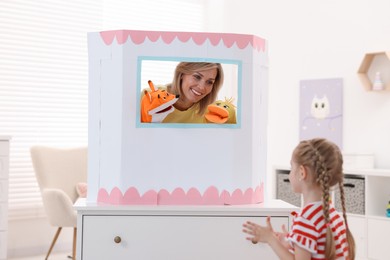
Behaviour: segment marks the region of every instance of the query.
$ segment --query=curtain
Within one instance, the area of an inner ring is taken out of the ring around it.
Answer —
[[[43,145],[59,147],[76,147],[88,145],[88,65],[87,32],[95,31],[125,29],[138,30],[189,31],[204,31],[204,22],[205,2],[193,0],[168,0],[162,1],[134,0],[130,1],[76,0],[63,1],[59,0],[0,0],[0,135],[12,136],[10,147],[9,206],[9,218],[27,218],[44,216],[40,193],[32,166],[29,148],[34,145]]]

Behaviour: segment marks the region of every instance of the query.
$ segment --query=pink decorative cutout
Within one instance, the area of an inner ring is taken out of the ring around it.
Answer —
[[[189,202],[193,202],[190,204],[195,205],[199,205],[203,204],[203,200],[202,196],[198,190],[194,188],[191,188],[187,193],[187,198]]]
[[[225,190],[220,193],[215,186],[210,186],[202,195],[197,188],[190,188],[187,193],[181,188],[176,188],[170,194],[167,190],[162,189],[158,192],[151,189],[141,196],[136,187],[130,187],[122,196],[122,192],[117,187],[113,188],[110,194],[103,188],[99,189],[97,201],[100,203],[134,205],[229,205],[252,204],[260,203],[264,201],[264,188],[262,183],[261,185],[256,187],[254,191],[252,188],[247,188],[244,192],[240,189],[234,190],[232,194]]]
[[[123,44],[130,38],[133,43],[138,45],[143,43],[147,37],[150,41],[155,42],[160,38],[167,44],[170,44],[176,38],[184,43],[189,41],[191,39],[198,45],[203,45],[207,39],[208,39],[213,46],[217,45],[222,41],[227,48],[231,48],[235,43],[239,49],[243,49],[250,45],[258,51],[265,51],[265,40],[261,38],[250,35],[219,33],[202,33],[180,32],[139,31],[125,30],[118,30],[116,31],[108,31],[100,32],[101,37],[106,45],[111,45],[116,38],[118,44]]]
[[[219,195],[219,193],[218,189],[214,186],[210,186],[205,192],[203,196],[203,204],[212,205],[222,205],[224,204],[224,200],[222,196]]]
[[[98,192],[98,200],[96,201],[103,203],[110,203],[110,197],[108,193],[105,189],[100,189]]]
[[[157,194],[155,191],[151,190],[147,192],[141,197],[137,189],[133,187],[130,187],[125,193],[123,197],[123,204],[143,205],[147,204],[150,205],[156,205],[157,203]]]
[[[159,194],[159,204],[162,205],[172,205],[170,204],[185,205],[186,203],[186,195],[183,189],[179,188],[176,188],[171,195],[168,191],[164,190],[160,191]]]

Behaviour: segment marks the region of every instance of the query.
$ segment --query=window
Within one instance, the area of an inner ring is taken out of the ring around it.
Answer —
[[[61,147],[82,146],[87,145],[88,133],[88,68],[87,32],[120,29],[180,31],[204,31],[204,1],[184,0],[149,1],[145,0],[120,1],[84,0],[80,1],[42,0],[31,1],[27,0],[2,0],[0,4],[0,93],[0,135],[12,135],[10,156],[9,203],[9,218],[37,217],[43,215],[41,197],[32,166],[29,151],[30,147],[35,144]]]

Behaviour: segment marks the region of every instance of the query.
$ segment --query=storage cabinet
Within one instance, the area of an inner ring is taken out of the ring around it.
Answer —
[[[277,195],[277,198],[287,202],[295,206],[300,207],[301,205],[301,196],[298,194],[294,193],[291,189],[289,178],[289,170],[278,169],[276,172],[277,177],[277,187],[276,191]]]
[[[348,217],[349,226],[351,231],[355,238],[357,255],[356,260],[385,260],[390,259],[388,236],[390,233],[390,218],[386,216],[386,210],[387,204],[390,199],[390,170],[386,169],[354,169],[352,170],[344,169],[344,189],[346,200],[346,206]],[[341,211],[341,207],[339,189],[335,187],[333,196],[336,208]],[[289,167],[279,167],[274,170],[276,176],[289,171]],[[277,181],[276,185],[277,189],[281,186],[280,182],[284,180],[277,177]],[[281,199],[277,191],[276,197]]]
[[[367,258],[367,242],[368,244],[367,237],[367,220],[364,215],[358,215],[348,214],[348,222],[350,230],[354,237],[356,246],[356,260],[366,260]]]
[[[9,142],[10,138],[5,136],[0,136],[0,260],[7,259],[7,241],[8,219],[8,187],[9,165]]]
[[[245,239],[245,235],[242,231],[242,224],[248,220],[264,225],[267,216],[271,216],[271,221],[276,231],[280,230],[283,224],[289,227],[291,223],[290,213],[297,208],[282,201],[274,201],[258,205],[232,206],[122,206],[109,206],[87,205],[84,200],[78,200],[75,206],[78,211],[78,219],[77,260],[96,259],[144,259],[181,260],[218,259],[260,259],[278,259],[269,246],[264,244],[253,244]]]
[[[368,246],[368,259],[390,259],[390,255],[389,246],[390,245],[388,236],[390,231],[390,219],[372,218],[373,217],[367,219],[367,240],[369,241]]]
[[[365,215],[365,177],[360,175],[347,174],[345,175],[343,187],[344,191],[346,206],[348,213]],[[338,187],[336,187],[334,197],[334,203],[337,210],[341,212],[342,210],[341,202],[340,197],[340,191]]]

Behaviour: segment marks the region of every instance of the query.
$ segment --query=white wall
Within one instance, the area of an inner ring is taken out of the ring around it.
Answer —
[[[299,118],[299,81],[303,79],[342,78],[344,83],[344,109],[343,146],[345,152],[360,153],[372,152],[375,156],[375,166],[379,168],[390,168],[390,92],[368,92],[364,90],[357,76],[357,71],[366,52],[390,51],[390,0],[365,0],[347,1],[331,0],[323,1],[303,0],[289,1],[277,0],[273,1],[261,0],[209,0],[209,31],[252,34],[268,39],[269,45],[270,68],[269,81],[270,92],[269,99],[269,170],[272,165],[289,165],[291,151],[299,140],[298,122]],[[274,187],[272,177],[268,185]],[[272,190],[268,190],[268,195],[272,195]]]

